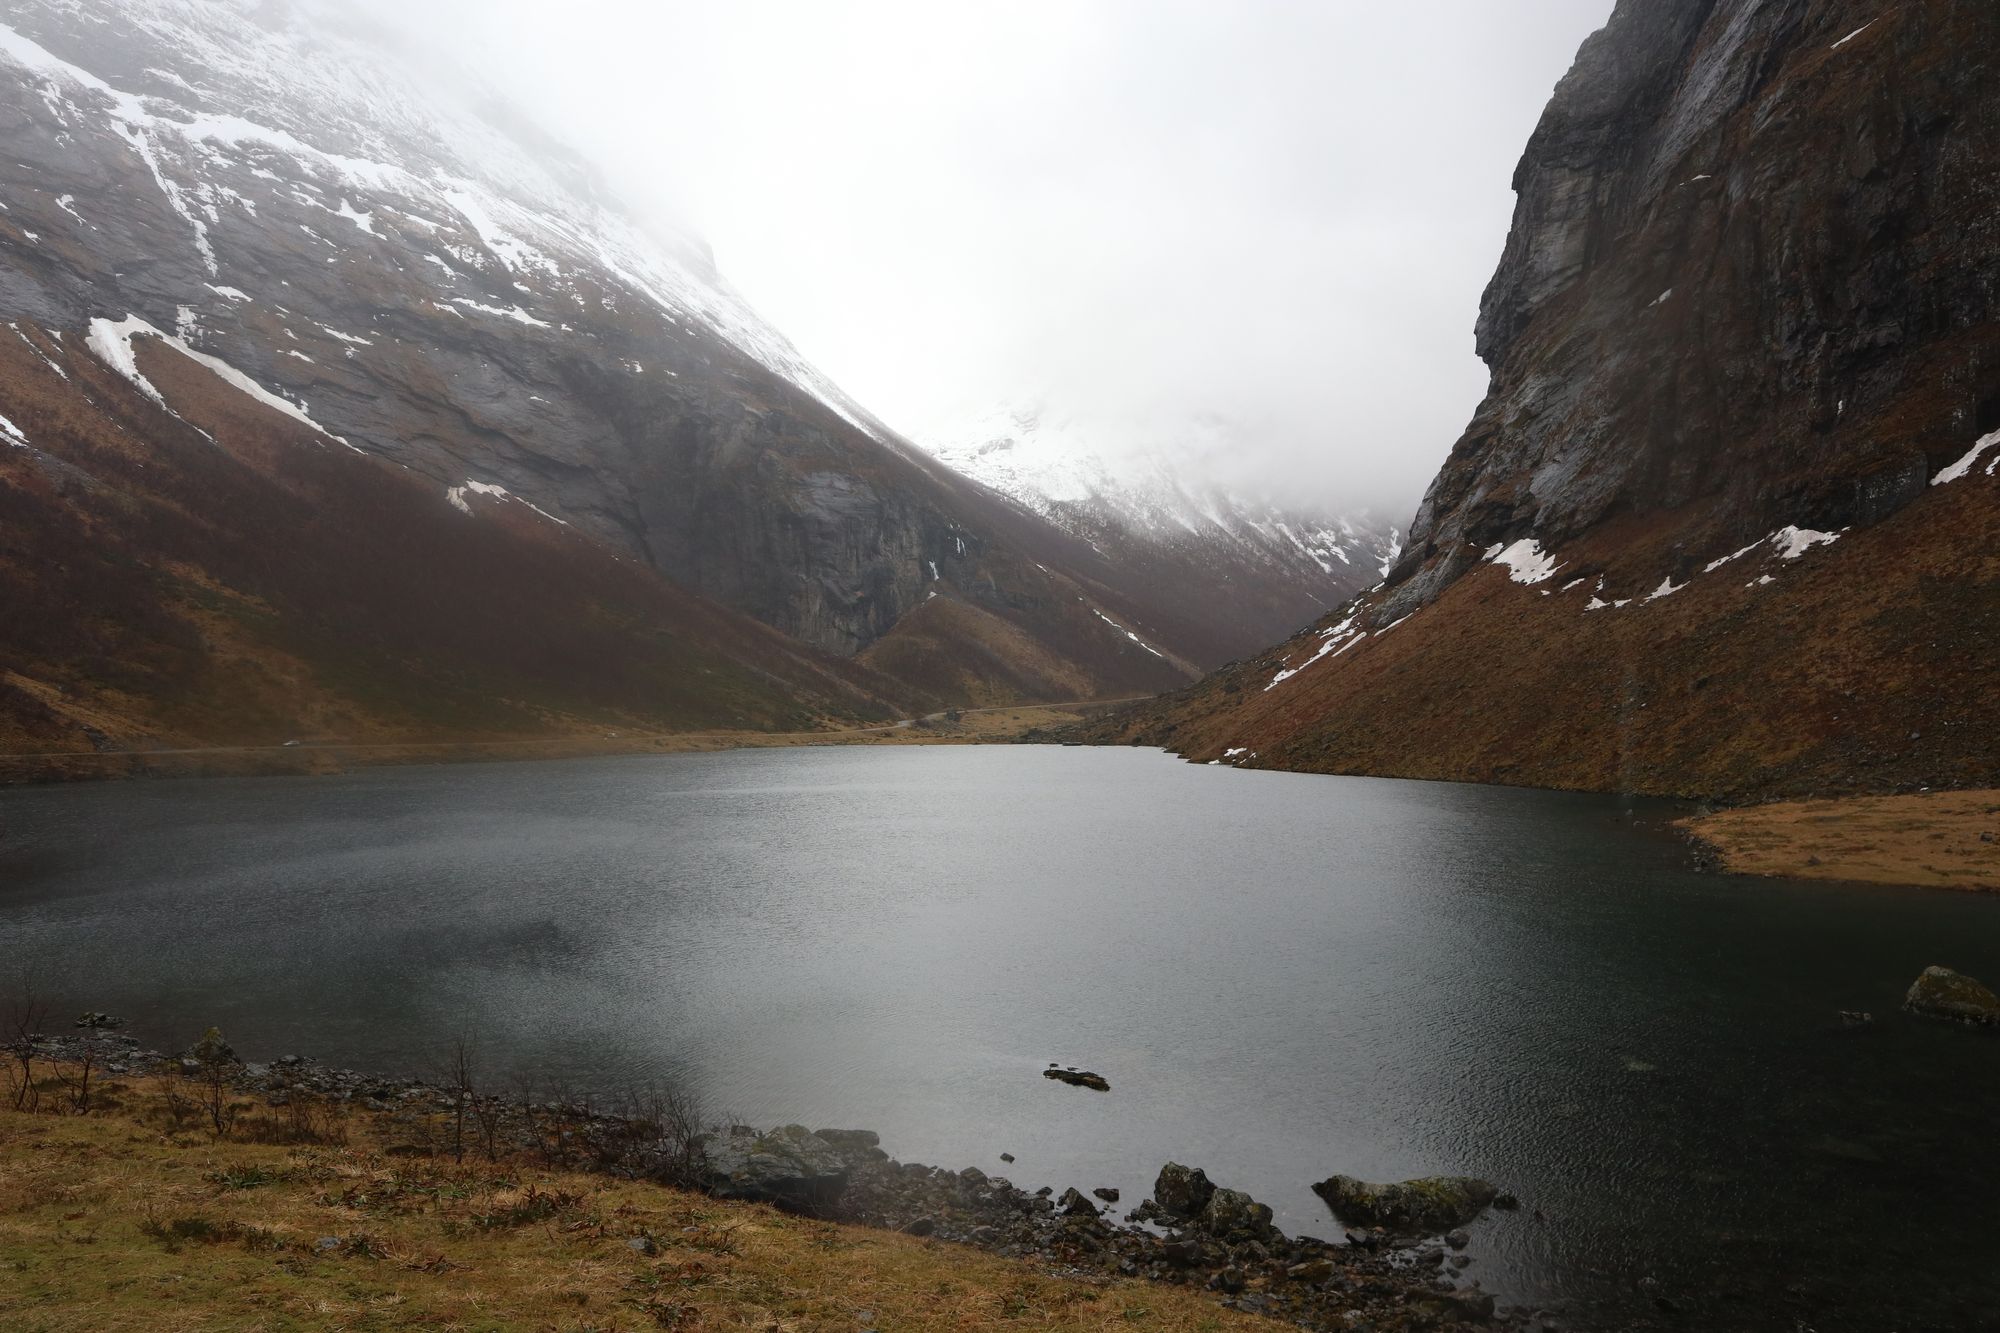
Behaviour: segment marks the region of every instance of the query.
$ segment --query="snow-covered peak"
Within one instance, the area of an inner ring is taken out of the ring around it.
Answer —
[[[115,134],[143,164],[209,276],[262,301],[280,297],[233,271],[219,232],[232,209],[251,213],[271,197],[325,216],[311,234],[334,250],[366,247],[391,226],[434,236],[428,261],[441,306],[468,305],[462,279],[473,269],[491,288],[473,310],[519,311],[559,328],[546,306],[610,284],[659,309],[671,323],[703,326],[880,440],[895,442],[879,423],[805,360],[716,274],[705,245],[691,235],[635,219],[599,189],[587,166],[508,113],[503,101],[460,72],[416,62],[364,28],[338,0],[20,0],[0,12],[0,72],[35,83],[48,114],[70,134]]]
[[[1191,421],[1177,429],[1171,449],[1106,451],[1098,443],[1110,433],[1104,427],[1042,407],[997,409],[921,442],[946,465],[1006,495],[1075,534],[1096,541],[1110,527],[1153,541],[1182,545],[1217,542],[1260,550],[1265,556],[1295,562],[1346,585],[1362,573],[1373,583],[1400,554],[1399,533],[1363,509],[1335,512],[1235,490],[1203,478],[1201,459],[1223,456],[1232,444],[1227,428],[1213,422]]]

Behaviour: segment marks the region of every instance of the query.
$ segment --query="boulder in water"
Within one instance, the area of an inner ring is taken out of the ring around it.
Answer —
[[[1093,1072],[1051,1067],[1044,1071],[1044,1077],[1074,1086],[1105,1092],[1110,1091],[1110,1086],[1104,1077]]]
[[[1941,966],[1931,966],[1920,975],[1908,991],[1904,1004],[1904,1009],[1921,1016],[1976,1025],[2000,1025],[2000,997],[1981,982]]]
[[[1428,1177],[1390,1184],[1373,1184],[1337,1174],[1311,1186],[1343,1224],[1379,1227],[1400,1233],[1439,1234],[1466,1225],[1478,1217],[1499,1193],[1492,1183],[1469,1177]]]

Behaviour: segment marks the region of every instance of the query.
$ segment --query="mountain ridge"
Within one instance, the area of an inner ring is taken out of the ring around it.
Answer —
[[[408,522],[450,524],[533,517],[651,572],[712,608],[681,623],[721,634],[720,610],[761,622],[801,645],[779,652],[808,701],[828,702],[816,680],[838,658],[839,707],[876,711],[1145,694],[1182,683],[1268,638],[1137,566],[935,460],[854,403],[740,301],[694,236],[651,234],[613,205],[581,162],[550,149],[503,114],[461,106],[339,26],[339,6],[220,0],[15,0],[0,11],[0,118],[13,150],[0,165],[0,309],[16,351],[0,381],[0,411],[10,422],[0,475],[35,516],[0,569],[16,600],[41,604],[38,532],[96,522],[87,510],[113,492],[140,508],[168,502],[136,468],[110,484],[96,469],[110,440],[163,433],[221,442],[213,383],[156,358],[161,351],[198,365],[255,407],[255,428],[387,464],[433,496],[431,516],[393,506]],[[89,693],[110,668],[102,659],[37,659],[16,640],[1,666],[27,679]],[[234,462],[285,488],[287,461],[268,450],[237,447]],[[143,699],[114,708],[141,741],[154,733]],[[128,547],[131,605],[158,554]],[[346,466],[318,479],[373,490],[374,478]],[[734,629],[722,636],[761,661],[769,645]],[[121,377],[123,390],[80,368],[84,356]]]

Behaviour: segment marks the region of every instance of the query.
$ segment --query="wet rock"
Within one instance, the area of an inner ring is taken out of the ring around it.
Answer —
[[[1154,1185],[1152,1199],[1156,1206],[1171,1218],[1194,1218],[1204,1210],[1216,1192],[1216,1188],[1202,1169],[1186,1167],[1169,1161],[1161,1170]]]
[[[1003,1163],[1012,1164],[1016,1161],[1015,1155],[1005,1152],[999,1153],[999,1158]]]
[[[1941,966],[1933,966],[1926,969],[1912,985],[1905,998],[1904,1009],[1921,1016],[1976,1025],[2000,1025],[2000,996],[1978,981]]]
[[[1470,1234],[1462,1228],[1452,1230],[1444,1237],[1446,1245],[1453,1250],[1463,1250],[1467,1248],[1470,1242]]]
[[[1494,1201],[1499,1192],[1493,1184],[1476,1178],[1435,1176],[1388,1184],[1373,1184],[1340,1174],[1311,1186],[1341,1221],[1383,1228],[1400,1233],[1440,1233],[1472,1222]]]
[[[1114,1187],[1098,1187],[1092,1190],[1092,1194],[1108,1203],[1116,1203],[1120,1201],[1121,1195],[1119,1190]]]
[[[827,1142],[802,1126],[790,1125],[765,1133],[738,1126],[720,1134],[703,1135],[698,1141],[707,1188],[718,1197],[770,1203],[797,1211],[818,1212],[835,1204],[844,1188],[851,1168],[846,1159]]]
[[[1067,1216],[1084,1216],[1097,1217],[1099,1208],[1076,1188],[1070,1187],[1062,1194],[1058,1202],[1059,1209]]]
[[[1852,1029],[1864,1027],[1873,1023],[1874,1017],[1872,1013],[1865,1011],[1843,1010],[1838,1014],[1843,1028]]]
[[[868,1161],[886,1161],[889,1155],[880,1148],[880,1136],[872,1131],[860,1130],[820,1129],[813,1131],[815,1136],[823,1141],[851,1162]]]
[[[1108,1081],[1102,1076],[1093,1072],[1051,1067],[1044,1071],[1044,1077],[1078,1087],[1086,1088],[1106,1093],[1111,1089]]]
[[[1273,1212],[1269,1207],[1256,1201],[1244,1192],[1225,1188],[1217,1188],[1200,1214],[1199,1223],[1203,1229],[1218,1237],[1255,1236],[1267,1233],[1272,1229]]]

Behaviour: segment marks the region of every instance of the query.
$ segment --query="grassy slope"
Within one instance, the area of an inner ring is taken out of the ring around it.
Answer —
[[[17,1333],[440,1329],[544,1331],[702,1329],[797,1333],[807,1330],[1074,1330],[1139,1327],[1173,1333],[1270,1327],[1192,1292],[1154,1286],[1055,1279],[1021,1263],[938,1242],[796,1218],[763,1207],[723,1203],[651,1185],[540,1171],[524,1164],[385,1157],[369,1139],[371,1116],[348,1121],[349,1145],[302,1147],[211,1140],[194,1125],[175,1126],[148,1090],[133,1084],[106,1088],[113,1109],[79,1118],[0,1112],[0,1326]],[[633,1249],[632,1237],[653,1237],[656,1254]]]
[[[1825,801],[1784,802],[1718,812],[1684,821],[1679,825],[1715,851],[1723,868],[1734,873],[2000,892],[2000,789]]]
[[[2000,478],[1979,473],[1935,489],[1890,519],[1790,562],[1770,559],[1768,547],[1706,574],[1663,601],[1640,603],[1654,585],[1632,573],[1601,596],[1636,599],[1625,609],[1586,612],[1597,572],[1615,563],[1638,570],[1666,568],[1680,524],[1663,520],[1647,531],[1608,529],[1554,553],[1564,568],[1541,586],[1515,584],[1499,566],[1477,568],[1413,618],[1266,689],[1280,669],[1304,665],[1322,640],[1310,633],[1181,693],[1113,715],[1082,733],[1098,740],[1161,745],[1205,763],[1238,746],[1257,752],[1249,766],[1746,800],[1989,785],[2000,779],[2000,694],[1991,689],[2000,639]]]

